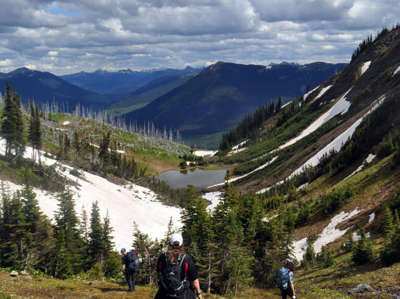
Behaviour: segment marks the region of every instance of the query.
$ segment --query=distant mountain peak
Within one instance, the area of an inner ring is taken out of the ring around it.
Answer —
[[[35,70],[30,69],[26,67],[20,67],[22,68],[18,68],[11,72],[9,73],[13,75],[22,74],[27,74],[35,72]]]

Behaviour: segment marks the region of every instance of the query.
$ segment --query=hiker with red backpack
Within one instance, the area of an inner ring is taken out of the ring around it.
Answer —
[[[293,261],[287,258],[285,266],[282,267],[277,271],[275,280],[278,287],[280,288],[281,292],[282,299],[286,299],[288,295],[291,299],[296,299],[296,295],[294,285],[294,272],[295,266]]]
[[[128,284],[129,290],[128,288],[128,292],[134,292],[135,290],[135,275],[140,266],[140,263],[137,251],[134,249],[130,250],[132,251],[127,252],[125,248],[121,248],[122,260],[122,264],[121,271],[124,275]]]
[[[183,252],[183,240],[181,234],[173,234],[170,239],[170,248],[167,252],[160,255],[157,264],[157,271],[159,275],[159,289],[154,299],[165,299],[169,298],[182,299],[195,299],[197,295],[198,299],[202,299],[201,291],[198,276],[198,271],[191,256]]]

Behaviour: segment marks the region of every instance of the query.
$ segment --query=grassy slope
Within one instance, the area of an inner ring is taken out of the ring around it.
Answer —
[[[133,293],[126,292],[126,284],[122,282],[94,281],[70,280],[60,280],[52,278],[48,278],[34,275],[32,280],[22,276],[16,278],[10,277],[8,272],[0,272],[0,298],[52,298],[56,299],[73,298],[136,298],[141,299],[150,298],[154,298],[157,288],[150,286],[137,286],[137,291]],[[277,290],[270,291],[254,289],[250,289],[235,298],[272,298],[270,299],[280,298],[277,294]],[[211,299],[228,298],[215,295],[205,295],[203,298]]]
[[[136,161],[140,163],[147,168],[150,174],[158,174],[161,172],[171,169],[177,169],[180,161],[179,157],[180,153],[189,152],[189,148],[183,145],[172,143],[154,138],[145,138],[138,134],[134,134],[113,128],[112,138],[115,138],[121,145],[120,149],[124,150],[128,155],[132,155]],[[53,118],[56,122],[53,124],[61,128],[69,130],[76,125],[83,132],[93,137],[95,144],[100,144],[102,133],[107,131],[110,127],[97,124],[93,121],[82,120],[68,114],[56,114]],[[44,142],[45,149],[54,152],[57,146],[47,139]],[[69,121],[72,123],[66,126],[62,126],[64,121]],[[42,125],[43,129],[46,130],[46,126]]]

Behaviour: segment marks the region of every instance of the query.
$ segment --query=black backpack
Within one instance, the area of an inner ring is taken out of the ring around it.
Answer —
[[[161,284],[166,293],[167,297],[172,298],[178,297],[183,294],[190,284],[186,277],[186,273],[182,274],[182,266],[185,259],[185,255],[179,255],[176,263],[172,263],[169,258],[167,254],[164,254],[165,260],[165,266],[161,272]],[[182,275],[184,278],[182,279]]]
[[[137,270],[140,266],[140,265],[137,253],[132,250],[127,253],[127,269],[129,272],[133,272]]]

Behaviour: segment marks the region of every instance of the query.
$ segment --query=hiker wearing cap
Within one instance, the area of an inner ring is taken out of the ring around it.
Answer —
[[[295,299],[296,297],[294,285],[294,262],[290,259],[286,260],[285,266],[280,268],[277,272],[276,277],[276,283],[279,288],[280,288],[281,292],[282,299],[286,299],[288,295],[291,299]]]
[[[139,267],[139,260],[138,255],[134,247],[131,251],[127,252],[125,248],[121,249],[122,258],[122,262],[121,271],[124,275],[128,284],[129,290],[128,288],[128,292],[134,292],[135,290],[135,277],[136,271]]]
[[[198,271],[191,256],[183,252],[183,240],[181,234],[173,234],[170,239],[170,247],[168,251],[160,255],[157,264],[157,271],[159,275],[159,289],[156,295],[155,299],[164,299],[168,298],[185,299],[193,299],[197,297],[202,299],[201,291],[198,276]]]

